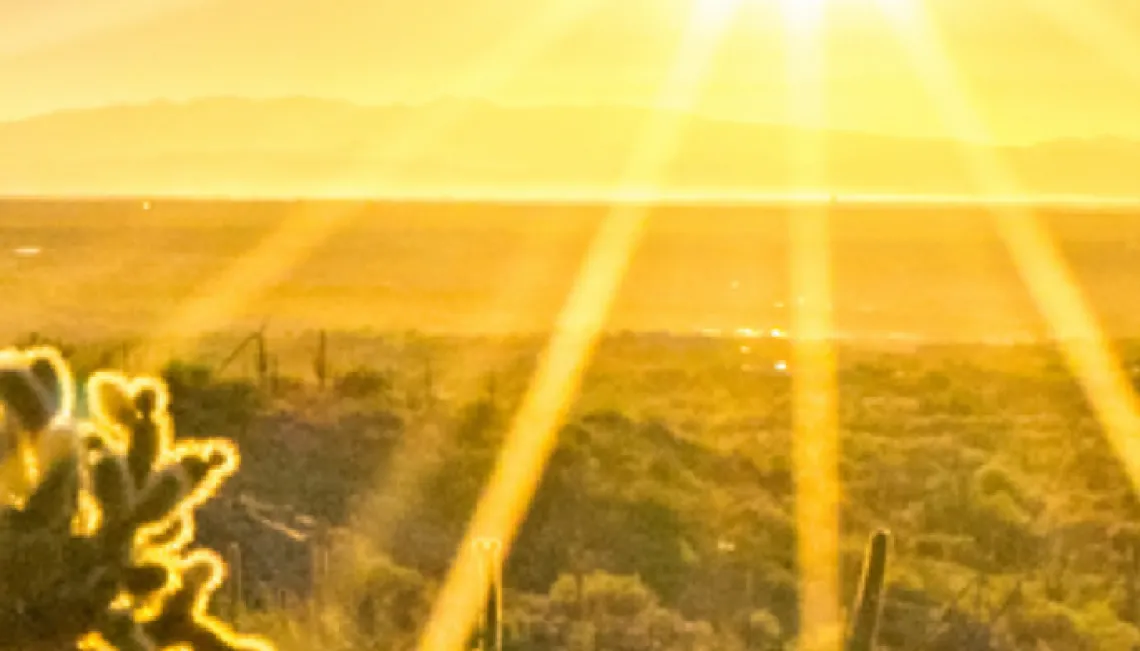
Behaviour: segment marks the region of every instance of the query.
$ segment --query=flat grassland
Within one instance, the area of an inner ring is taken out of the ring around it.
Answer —
[[[0,201],[0,338],[8,339],[31,330],[71,339],[102,338],[171,330],[172,321],[189,320],[193,331],[231,331],[258,327],[268,318],[279,333],[313,329],[428,332],[462,334],[546,331],[551,326],[607,207],[586,205],[436,203],[139,201]],[[985,208],[842,205],[831,207],[835,323],[843,335],[876,338],[902,333],[933,339],[976,340],[1042,336],[1048,333]],[[612,330],[684,332],[787,329],[790,318],[788,207],[767,206],[689,206],[655,207],[608,322]],[[1140,213],[1054,209],[1041,214],[1102,325],[1114,338],[1140,335]],[[176,311],[197,309],[196,321]]]

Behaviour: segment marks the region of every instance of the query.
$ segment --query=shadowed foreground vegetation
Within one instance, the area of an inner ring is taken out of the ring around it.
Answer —
[[[227,555],[232,571],[212,607],[241,630],[264,634],[284,650],[411,649],[462,534],[539,353],[538,339],[454,340],[333,334],[323,347],[315,335],[265,342],[221,374],[215,370],[233,342],[206,343],[195,359],[166,365],[173,421],[182,436],[230,438],[242,452],[242,467],[197,514],[198,541]],[[1140,644],[1140,505],[1057,350],[1027,347],[928,347],[899,352],[844,348],[840,360],[842,512],[841,601],[855,604],[866,541],[874,530],[892,530],[877,649],[1130,649]],[[505,569],[505,648],[512,650],[785,649],[798,637],[796,539],[793,518],[790,392],[794,375],[775,371],[775,361],[789,359],[786,341],[622,335],[602,341]],[[118,344],[87,343],[67,350],[80,375],[110,353]],[[1117,350],[1129,365],[1140,360],[1136,342],[1118,342]]]

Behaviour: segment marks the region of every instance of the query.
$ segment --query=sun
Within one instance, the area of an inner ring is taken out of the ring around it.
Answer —
[[[798,29],[816,26],[821,20],[827,0],[775,0],[779,7],[789,28]]]
[[[698,20],[719,22],[735,13],[742,0],[695,0],[696,4],[695,11]]]
[[[716,21],[722,21],[732,16],[742,5],[751,4],[767,4],[776,6],[782,15],[789,29],[801,29],[807,27],[813,27],[819,23],[828,0],[695,0],[697,4],[697,13],[701,20]]]

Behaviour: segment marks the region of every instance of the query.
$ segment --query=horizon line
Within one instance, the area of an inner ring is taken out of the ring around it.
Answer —
[[[271,193],[180,193],[176,192],[96,193],[0,193],[0,202],[49,202],[60,201],[89,202],[96,201],[153,203],[163,201],[253,203],[343,202],[452,204],[456,203],[589,205],[640,204],[667,206],[699,205],[716,207],[806,205],[952,206],[979,207],[1010,205],[1044,208],[1140,208],[1140,195],[1133,197],[1052,193],[1005,195],[958,193],[880,193],[829,191],[792,191],[788,192],[674,191],[636,190],[612,192],[582,191],[525,191],[501,192],[460,190],[447,192],[438,191],[357,193],[337,192],[297,194]]]

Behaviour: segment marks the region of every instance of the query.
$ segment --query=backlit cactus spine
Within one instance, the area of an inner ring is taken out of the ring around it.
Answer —
[[[0,486],[7,498],[0,512],[0,649],[117,649],[121,651],[148,651],[181,647],[202,651],[268,651],[273,647],[263,639],[237,635],[228,626],[206,614],[209,601],[224,579],[226,567],[212,550],[190,548],[194,537],[193,513],[238,466],[239,456],[230,440],[176,440],[167,410],[170,397],[161,381],[143,378],[131,380],[117,373],[98,372],[86,382],[90,418],[73,418],[74,384],[69,367],[55,349],[41,348],[24,351],[8,350],[0,354],[0,404],[5,407],[12,450],[22,450],[20,455],[5,454]]]

